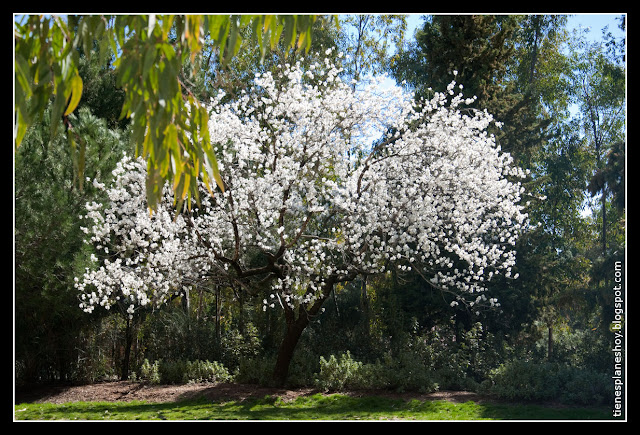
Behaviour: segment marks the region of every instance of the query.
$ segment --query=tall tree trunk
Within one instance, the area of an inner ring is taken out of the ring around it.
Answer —
[[[531,86],[535,79],[536,67],[538,51],[538,46],[540,35],[541,27],[541,23],[542,17],[538,15],[532,16],[532,20],[534,31],[534,38],[531,49],[531,60],[529,80],[529,85]]]
[[[361,310],[363,314],[364,322],[364,333],[366,337],[370,337],[370,325],[369,302],[367,290],[367,277],[366,275],[362,278],[361,291]]]
[[[133,328],[132,321],[127,317],[126,321],[125,338],[125,343],[124,356],[121,376],[121,380],[125,381],[128,379],[130,364],[130,358],[131,350],[133,339],[133,334],[132,330]]]
[[[221,340],[221,301],[220,286],[216,284],[215,291],[215,335],[218,344]]]
[[[553,357],[553,327],[550,323],[548,326],[548,360],[551,361]]]
[[[607,224],[606,217],[606,196],[607,192],[606,187],[606,182],[603,186],[601,199],[602,215],[602,243],[603,257],[607,257],[607,249],[606,228]]]
[[[184,311],[187,316],[190,314],[190,296],[188,288],[185,288],[182,297],[181,304],[182,302],[182,307]]]

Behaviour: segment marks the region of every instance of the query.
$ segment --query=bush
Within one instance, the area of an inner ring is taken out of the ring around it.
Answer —
[[[399,391],[418,391],[422,393],[427,393],[437,391],[439,387],[435,379],[435,374],[432,368],[427,366],[420,355],[412,352],[407,352],[399,355],[396,359],[392,359],[389,354],[385,357],[378,375],[375,379],[378,388],[382,386]]]
[[[560,392],[556,377],[557,370],[552,363],[537,363],[529,361],[523,361],[517,360],[502,365],[491,373],[492,384],[489,392],[501,398],[517,400],[547,400],[556,398]]]
[[[186,373],[188,382],[227,382],[233,379],[232,375],[228,371],[221,363],[214,361],[213,362],[196,360],[197,361],[186,361]]]
[[[581,405],[598,405],[606,403],[611,403],[613,400],[613,388],[610,377],[602,373],[587,369],[564,368],[559,371],[558,377],[562,380],[563,384],[560,399],[563,403]]]
[[[230,381],[234,378],[221,363],[197,360],[193,361],[155,361],[151,365],[146,358],[140,368],[139,380],[149,382],[153,384],[182,384],[192,382],[225,382]]]
[[[148,363],[150,362],[146,358],[140,368],[140,380],[146,381],[152,384],[160,384],[159,362],[155,360],[153,364]]]
[[[170,361],[160,360],[159,365],[160,383],[165,384],[182,384],[188,382],[188,378],[186,372],[186,362],[181,360],[175,361]]]
[[[247,358],[240,361],[238,369],[235,378],[238,382],[247,383],[256,383],[260,385],[269,385],[272,381],[273,368],[276,360],[274,356],[259,356],[252,358]]]
[[[492,394],[500,398],[518,400],[557,400],[567,404],[584,405],[600,405],[612,400],[612,387],[606,374],[599,373],[588,369],[580,369],[546,362],[542,363],[516,360],[503,365],[493,371],[489,379],[481,384],[482,392]]]
[[[337,358],[333,354],[327,359],[320,357],[320,371],[317,375],[315,382],[317,387],[326,391],[338,391],[346,389],[394,389],[399,391],[414,390],[425,392],[436,391],[438,387],[433,379],[431,370],[424,365],[419,357],[411,353],[402,354],[397,360],[393,360],[388,354],[381,363],[379,360],[372,364],[366,364],[354,360],[349,351]]]
[[[320,356],[312,351],[300,351],[295,353],[291,362],[287,379],[287,385],[291,388],[314,385],[316,376],[320,369]],[[275,364],[275,357],[269,368],[269,375],[272,375]]]
[[[152,316],[148,316],[140,332],[145,350],[145,357],[151,361],[158,360],[208,360],[215,359],[221,361],[220,356],[217,352],[219,344],[215,331],[215,326],[213,322],[208,322],[202,318],[197,319],[192,315],[188,314],[180,307],[169,306],[166,310],[162,310]]]
[[[345,354],[341,355],[339,359],[332,354],[327,361],[322,355],[320,358],[320,371],[315,382],[317,387],[326,391],[339,391],[348,387],[353,389],[361,380],[363,363],[353,360],[349,351]]]
[[[244,383],[255,383],[264,386],[274,386],[273,372],[276,363],[277,355],[273,353],[242,359],[239,364],[238,369],[234,377],[236,381]],[[296,352],[289,367],[289,371],[286,383],[287,387],[293,388],[313,385],[315,376],[319,369],[318,358],[311,352]]]
[[[259,354],[261,345],[258,329],[251,322],[247,322],[243,328],[231,327],[225,330],[221,337],[220,348],[221,350],[220,357],[225,366],[233,370],[237,369],[243,360],[250,358],[254,358]]]

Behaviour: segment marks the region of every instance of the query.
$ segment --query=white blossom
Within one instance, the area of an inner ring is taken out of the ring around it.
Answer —
[[[190,215],[175,213],[170,185],[165,187],[164,199],[151,214],[145,200],[146,163],[125,156],[113,172],[115,183],[107,188],[95,180],[93,185],[106,191],[109,201],[104,205],[93,203],[86,205],[86,241],[102,249],[101,259],[95,270],[89,270],[75,283],[81,294],[80,307],[91,313],[98,304],[107,309],[120,302],[131,315],[137,306],[158,306],[186,285],[197,285],[208,278],[228,283],[254,284],[252,280],[269,283],[271,296],[263,300],[263,306],[314,304],[327,281],[350,276],[391,272],[422,274],[431,285],[455,296],[452,307],[459,303],[499,305],[495,298],[485,298],[483,284],[497,274],[510,275],[515,262],[515,241],[528,224],[519,202],[523,190],[515,178],[524,176],[509,154],[502,152],[486,129],[494,119],[486,111],[460,110],[474,100],[454,93],[455,83],[420,106],[415,106],[413,96],[397,87],[383,88],[375,81],[355,90],[339,79],[340,70],[324,60],[304,71],[300,64],[286,66],[276,77],[270,73],[255,74],[253,90],[224,105],[220,96],[211,99],[209,129],[226,189],[211,196],[203,189],[198,210]],[[261,272],[252,262],[257,256],[272,268]]]

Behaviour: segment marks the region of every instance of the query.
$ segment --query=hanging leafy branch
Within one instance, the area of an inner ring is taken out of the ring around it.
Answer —
[[[309,49],[311,42],[311,28],[318,17],[314,15],[115,15],[70,16],[65,20],[58,16],[30,15],[15,23],[15,147],[19,146],[29,126],[38,120],[52,99],[51,132],[55,136],[61,118],[68,131],[67,137],[79,180],[83,179],[85,150],[83,142],[75,139],[68,116],[75,110],[82,96],[83,84],[78,71],[80,53],[90,57],[96,45],[102,66],[114,54],[113,66],[117,72],[117,83],[126,93],[121,116],[131,118],[137,154],[146,157],[148,168],[146,188],[148,205],[153,210],[161,196],[165,181],[171,181],[179,209],[186,198],[189,208],[193,199],[198,200],[196,182],[200,176],[212,194],[215,184],[224,191],[207,127],[208,115],[205,107],[179,79],[179,74],[188,58],[193,62],[209,40],[219,51],[220,61],[223,65],[239,52],[242,41],[242,30],[250,28],[263,56],[281,40],[291,49]]]

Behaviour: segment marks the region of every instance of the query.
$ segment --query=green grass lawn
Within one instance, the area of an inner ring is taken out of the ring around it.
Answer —
[[[77,402],[62,404],[15,404],[15,420],[398,420],[598,420],[613,419],[610,411],[604,409],[570,408],[554,408],[535,405],[507,404],[480,404],[470,401],[462,404],[443,401],[402,400],[376,397],[351,397],[339,394],[326,395],[317,394],[299,398],[294,401],[285,402],[278,398],[268,397],[237,402],[233,401],[214,403],[204,398],[174,403],[128,402]]]

